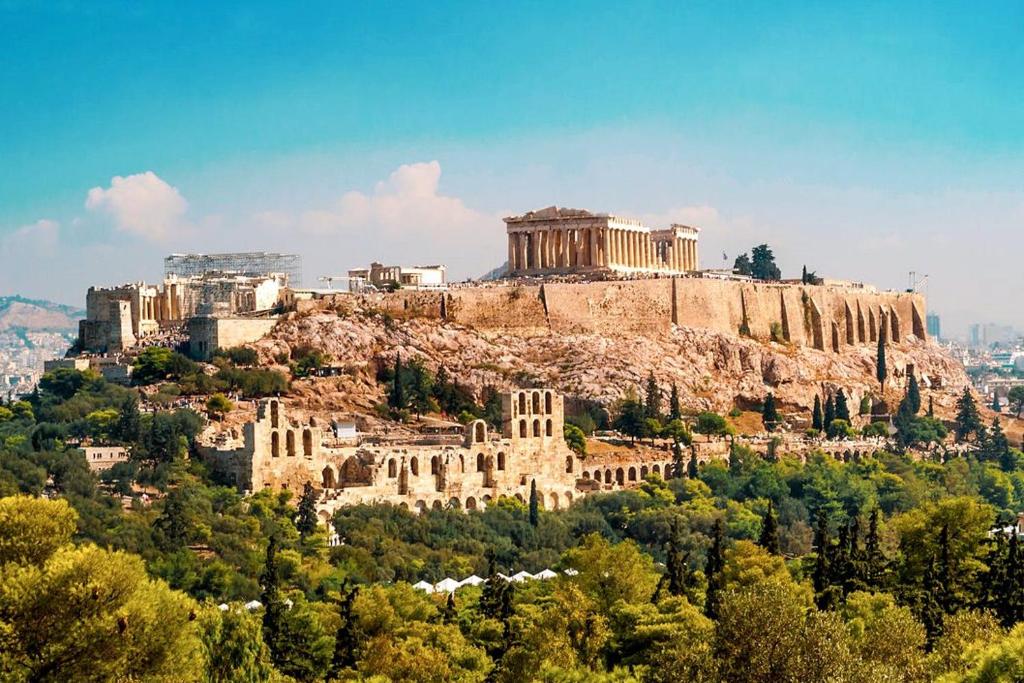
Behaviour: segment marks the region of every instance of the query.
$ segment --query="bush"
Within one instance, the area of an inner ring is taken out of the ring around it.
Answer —
[[[850,425],[848,421],[840,419],[834,419],[829,425],[827,431],[828,438],[833,439],[848,438],[856,436],[856,432]]]
[[[257,365],[259,360],[257,352],[253,349],[245,347],[232,347],[234,348],[222,349],[219,348],[213,352],[213,358],[224,358],[228,360],[232,363],[239,366],[253,366]]]
[[[877,421],[865,426],[862,430],[862,434],[866,437],[887,437],[889,433],[887,423],[881,421]]]
[[[564,439],[569,447],[578,455],[585,456],[587,452],[585,433],[577,426],[570,424],[565,424],[563,428]]]

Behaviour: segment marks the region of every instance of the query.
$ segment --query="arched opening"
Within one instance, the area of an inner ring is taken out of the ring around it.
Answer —
[[[435,475],[439,474],[440,469],[439,460],[438,456],[432,456],[430,466],[430,471],[431,475]]]
[[[505,470],[505,455],[503,452],[499,452],[497,458],[497,469],[502,471]]]
[[[648,468],[646,465],[642,465],[640,470],[641,478],[646,478],[649,472]]]
[[[271,428],[279,428],[279,402],[275,400],[270,402],[271,414]]]
[[[409,510],[408,503],[404,501],[399,504],[399,507],[405,510]]]
[[[622,485],[625,480],[624,472],[621,467],[616,469],[615,478],[617,484]]]
[[[448,505],[450,509],[461,509],[461,503],[457,497],[453,497],[449,500]]]
[[[655,474],[660,476],[661,472],[659,464],[654,464],[652,468],[653,475],[654,474]]]
[[[535,419],[533,422],[533,437],[541,437],[541,428],[539,419]]]
[[[559,510],[559,501],[558,494],[554,492],[550,494],[550,510]]]
[[[296,456],[295,443],[295,436],[294,431],[288,430],[286,434],[286,446],[287,456],[292,457]]]
[[[587,471],[583,471],[582,474],[582,479],[587,480],[591,479],[590,478],[590,473]]]
[[[422,514],[426,509],[426,503],[422,500],[420,500],[415,503],[414,508],[418,514]]]
[[[516,495],[515,493],[515,499],[519,501],[521,503],[525,503],[525,499],[523,495],[521,493],[517,493]]]
[[[466,510],[477,510],[477,503],[475,497],[469,496],[466,500],[465,506]]]
[[[474,438],[477,443],[481,443],[485,441],[486,433],[486,429],[484,423],[481,421],[476,423],[474,430],[475,431]]]
[[[663,476],[667,479],[673,476],[672,471],[673,473],[673,467],[671,463],[665,463],[663,470]]]
[[[312,433],[310,429],[305,429],[303,432],[303,453],[305,457],[312,457],[313,453]]]
[[[465,460],[464,455],[460,454],[459,456],[460,468],[461,473],[465,473],[466,469],[465,468]]]
[[[540,396],[539,392],[532,392],[532,414],[536,415],[541,413],[541,409]]]
[[[389,459],[388,464],[388,477],[393,478],[397,476],[397,462],[393,459]]]
[[[330,489],[335,488],[335,481],[334,472],[329,465],[322,470],[322,485],[324,489]]]
[[[279,433],[275,431],[271,435],[271,453],[272,457],[279,457],[280,453],[280,438]]]
[[[525,438],[528,436],[527,429],[527,423],[525,419],[520,420],[519,427],[519,434],[520,438]]]
[[[565,468],[566,473],[573,473],[574,457],[572,456],[567,456],[566,459],[566,470]]]
[[[635,467],[630,466],[628,470],[628,481],[637,481],[637,475]]]
[[[414,456],[410,460],[410,472],[412,476],[419,476],[418,462],[418,458]]]
[[[605,485],[606,484],[611,484],[612,482],[612,473],[610,469],[606,469],[604,476]]]
[[[550,391],[545,392],[545,414],[552,414],[552,395]]]
[[[490,495],[485,495],[481,500],[482,504],[481,508],[487,508],[490,504],[492,499]]]
[[[440,500],[437,500],[433,501],[432,506],[431,506],[433,510],[441,510],[443,506]]]
[[[573,499],[572,493],[570,492],[565,492],[565,503],[567,508],[570,507]]]
[[[518,396],[518,411],[520,415],[526,413],[526,402],[525,393],[520,392]]]
[[[545,425],[545,433],[547,437],[553,436],[553,423],[551,419],[547,419]]]
[[[476,472],[485,472],[485,458],[483,453],[478,453],[476,457]]]

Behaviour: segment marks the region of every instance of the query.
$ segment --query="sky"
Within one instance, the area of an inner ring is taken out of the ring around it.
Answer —
[[[305,285],[368,263],[446,263],[453,279],[480,276],[505,261],[504,216],[555,204],[642,218],[658,226],[677,221],[701,227],[701,265],[715,268],[761,242],[771,245],[785,276],[798,276],[803,264],[818,274],[903,289],[914,271],[948,335],[964,334],[968,322],[998,322],[1024,328],[1024,307],[1018,306],[1024,251],[1024,8],[1020,3],[579,2],[302,2],[0,2],[0,291],[83,305],[87,286],[160,279],[163,256],[177,251],[280,250],[303,255]]]

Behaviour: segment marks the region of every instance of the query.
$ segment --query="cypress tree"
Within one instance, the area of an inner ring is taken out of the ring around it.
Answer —
[[[677,442],[673,444],[673,455],[672,478],[679,479],[683,478],[686,467],[683,462],[682,449],[680,444]]]
[[[865,538],[864,559],[862,576],[865,583],[869,589],[877,591],[882,590],[883,579],[885,564],[885,558],[881,550],[878,525],[880,513],[878,508],[874,508],[870,516],[868,532]]]
[[[671,387],[669,406],[669,421],[674,420],[681,419],[681,410],[678,390],[676,385],[674,382]]]
[[[448,596],[445,607],[442,611],[442,618],[445,624],[450,624],[457,622],[457,612],[455,600],[455,594],[453,590]]]
[[[531,482],[531,486],[529,500],[529,522],[533,527],[537,527],[539,522],[539,504],[535,478]]]
[[[820,432],[824,430],[824,418],[820,396],[815,394],[814,406],[812,414],[812,427]]]
[[[999,413],[1001,412],[1001,405],[997,394],[994,391],[992,401],[991,408],[994,412]]]
[[[919,385],[916,379],[915,373],[911,370],[908,374],[908,382],[906,396],[909,402],[909,406],[913,415],[917,415],[920,411],[921,407],[921,399]]]
[[[969,387],[965,387],[963,394],[957,401],[957,414],[955,420],[955,433],[958,440],[962,441],[972,434],[978,435],[982,430],[982,426],[979,412],[974,398]]]
[[[881,394],[884,398],[884,387],[887,374],[885,343],[885,336],[883,331],[879,329],[876,357],[876,377],[880,383]],[[884,317],[881,325],[885,324]]]
[[[316,509],[317,494],[311,483],[308,480],[304,485],[303,490],[297,508],[297,514],[296,527],[299,532],[301,537],[304,538],[316,532],[318,524]]]
[[[923,575],[921,588],[918,600],[918,615],[925,628],[927,641],[929,648],[942,633],[943,629],[944,614],[938,597],[942,588],[936,577],[934,559],[928,565]]]
[[[276,665],[285,660],[286,655],[283,631],[286,607],[280,596],[280,572],[276,557],[279,544],[276,534],[270,537],[266,551],[265,565],[261,578],[261,601],[264,607],[263,624],[263,637],[270,651],[272,660]]]
[[[1001,609],[996,612],[1003,616],[1003,623],[1009,628],[1024,619],[1024,573],[1020,567],[1021,557],[1019,542],[1015,529],[1010,536],[1005,562],[999,601]],[[1000,531],[999,536],[1003,536]]]
[[[690,458],[687,465],[687,477],[691,479],[696,479],[699,474],[699,465],[695,451],[691,451]]]
[[[939,562],[936,578],[938,585],[937,601],[944,613],[951,614],[955,611],[956,595],[954,588],[954,570],[952,560],[949,527],[945,523],[941,528],[938,541],[939,551]]]
[[[403,410],[406,406],[406,401],[403,383],[402,365],[400,353],[396,355],[393,372],[393,381],[391,391],[389,397],[389,405],[396,410]]]
[[[832,396],[830,393],[825,403],[824,416],[824,428],[826,431],[836,418],[835,404]]]
[[[660,419],[660,391],[652,371],[648,377],[645,392],[645,415],[647,418]]]
[[[705,567],[705,574],[707,578],[707,586],[705,608],[705,612],[708,617],[713,619],[717,617],[720,606],[720,593],[723,587],[724,551],[725,540],[723,527],[721,519],[717,519],[714,526],[712,536],[712,545],[708,552]]]
[[[828,519],[823,508],[819,508],[816,514],[816,522],[813,542],[816,553],[815,563],[812,575],[812,583],[819,608],[823,608],[828,601],[826,592],[829,587],[830,568],[829,563],[831,548]]]
[[[670,594],[674,596],[683,596],[689,583],[690,575],[688,564],[688,557],[683,548],[682,534],[678,518],[674,518],[671,525],[671,532],[666,552],[666,565],[667,587]]]
[[[778,525],[774,510],[773,502],[769,500],[768,508],[763,518],[762,528],[758,544],[770,553],[774,555],[780,555],[780,542]]]
[[[927,412],[927,416],[930,418],[934,418],[933,398],[930,394]]]
[[[335,637],[335,649],[332,661],[331,673],[334,678],[340,679],[343,671],[354,669],[356,665],[358,642],[355,631],[356,624],[353,615],[353,606],[360,588],[356,586],[346,593],[339,610],[341,621]]]
[[[850,413],[845,393],[841,387],[836,394],[835,405],[835,418],[850,422]]]
[[[994,418],[985,450],[989,451],[989,459],[993,460],[999,463],[1001,469],[1006,472],[1012,472],[1016,470],[1017,466],[1017,460],[1015,455],[1010,448],[1009,442],[1002,428],[998,418]]]
[[[773,431],[779,423],[779,416],[777,410],[774,396],[772,393],[768,393],[763,404],[762,411],[762,420],[765,427],[768,431]]]

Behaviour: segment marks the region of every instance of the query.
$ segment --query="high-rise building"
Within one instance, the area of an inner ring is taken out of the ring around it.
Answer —
[[[936,313],[927,313],[926,320],[927,333],[929,338],[937,340],[941,339],[941,329],[940,316]]]
[[[165,275],[183,277],[202,276],[211,273],[237,274],[252,277],[266,276],[272,274],[282,273],[288,275],[288,285],[292,287],[301,285],[302,274],[301,269],[301,259],[300,255],[265,252],[242,252],[236,253],[202,254],[173,254],[165,258]]]

